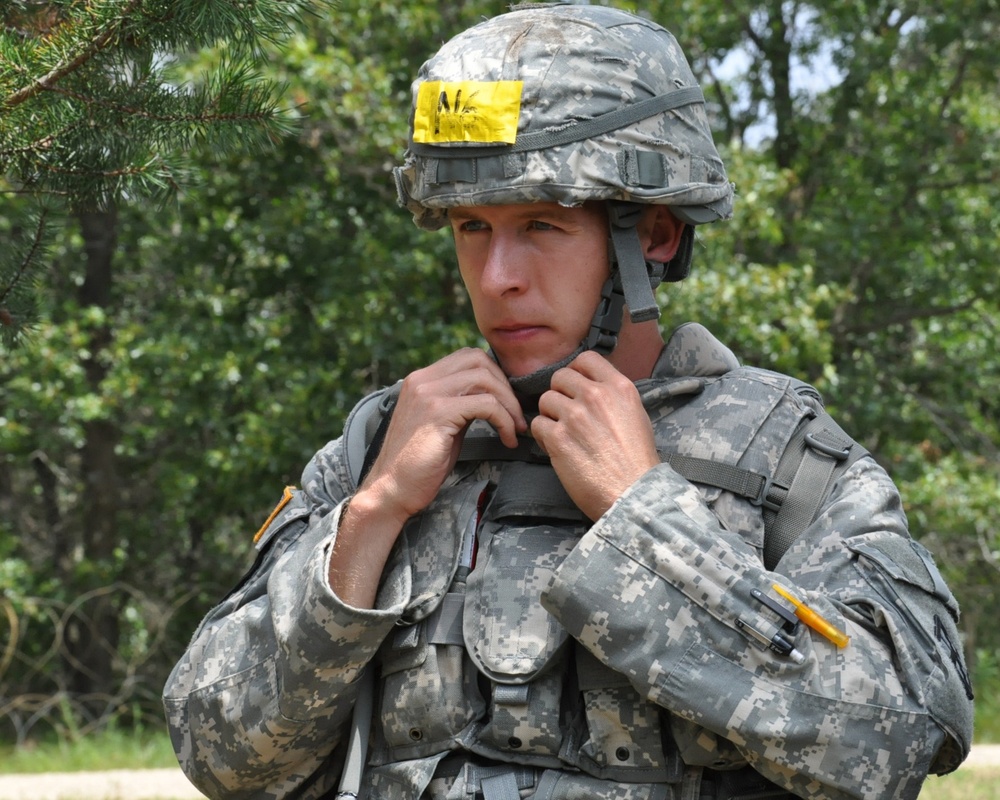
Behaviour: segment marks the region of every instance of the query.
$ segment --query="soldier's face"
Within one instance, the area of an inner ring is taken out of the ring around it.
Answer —
[[[449,213],[461,275],[470,296],[478,326],[510,377],[526,375],[570,355],[585,337],[598,304],[601,289],[609,273],[607,249],[607,215],[601,203],[571,209],[552,202],[452,209]]]

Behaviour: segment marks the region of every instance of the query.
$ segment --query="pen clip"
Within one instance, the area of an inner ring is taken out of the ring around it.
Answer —
[[[758,589],[751,589],[751,596],[765,606],[777,614],[783,619],[782,629],[789,634],[793,634],[797,631],[799,620],[794,610],[788,608],[779,602],[766,595]]]

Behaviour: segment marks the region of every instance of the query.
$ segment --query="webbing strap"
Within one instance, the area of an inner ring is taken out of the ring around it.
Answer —
[[[463,624],[464,602],[464,594],[453,592],[445,595],[440,606],[427,618],[427,641],[431,644],[458,645],[464,646]]]
[[[514,448],[509,448],[505,446],[494,432],[491,430],[478,433],[469,432],[464,439],[460,450],[459,461],[523,461],[531,463],[547,463],[549,459],[540,446],[533,438],[525,436],[518,436],[518,445]]]
[[[573,502],[554,471],[546,466],[534,464],[512,463],[504,467],[502,477],[494,491],[487,516],[493,519],[499,519],[510,516],[543,516],[565,520],[583,521],[585,517]]]
[[[861,457],[867,455],[867,451],[844,432],[826,411],[821,409],[797,431],[780,459],[773,482],[788,486],[787,494],[774,516],[765,513],[766,533],[764,551],[764,564],[767,569],[773,569],[784,554],[814,519],[828,496],[834,478]]]
[[[772,505],[777,509],[784,497],[784,488],[773,482],[769,485],[764,475],[735,466],[706,459],[658,450],[661,459],[689,481],[700,483],[729,491],[761,505]],[[460,451],[459,461],[526,461],[546,464],[549,459],[536,442],[528,437],[519,437],[518,448],[507,448],[493,432],[485,432],[475,436],[467,436]]]
[[[536,780],[536,772],[532,767],[502,764],[494,765],[481,765],[469,762],[464,765],[465,781],[466,787],[480,787],[484,800],[519,800],[519,789],[526,789],[534,787]]]
[[[658,450],[661,460],[669,465],[677,472],[691,482],[700,483],[729,491],[759,504],[766,502],[780,502],[780,497],[768,498],[763,496],[767,482],[764,475],[732,465],[705,459]]]
[[[530,688],[529,684],[518,684],[514,685],[506,684],[494,684],[493,691],[493,698],[496,704],[506,706],[526,706],[529,701]]]
[[[447,159],[455,159],[489,157],[499,154],[527,152],[551,148],[584,140],[627,127],[637,122],[677,108],[696,103],[704,103],[704,96],[699,86],[681,88],[637,102],[588,120],[573,122],[563,126],[518,135],[514,145],[500,146],[444,147],[413,142],[408,143],[410,152],[420,156]]]
[[[351,800],[358,797],[366,760],[366,754],[373,707],[374,683],[374,668],[364,670],[358,682],[358,690],[352,717],[347,754],[335,800]]]
[[[613,203],[608,204],[610,220],[610,232],[625,300],[632,322],[636,323],[659,319],[659,310],[652,289],[646,260],[636,226],[641,214],[642,207],[637,204]]]
[[[520,795],[516,779],[512,772],[505,772],[499,775],[484,778],[480,784],[484,800],[520,800]]]

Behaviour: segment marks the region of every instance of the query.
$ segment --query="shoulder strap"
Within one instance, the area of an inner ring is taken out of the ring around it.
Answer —
[[[868,451],[846,434],[826,411],[820,407],[814,416],[800,425],[782,454],[771,482],[772,492],[784,492],[784,497],[776,508],[766,505],[764,509],[765,534],[764,549],[764,565],[769,570],[773,569],[790,546],[816,517],[836,480],[857,460],[868,455]]]
[[[399,391],[400,386],[397,384],[364,397],[353,409],[346,422],[343,436],[345,456],[354,490],[360,485],[381,448]],[[362,672],[357,683],[357,693],[350,726],[345,760],[334,800],[355,800],[359,797],[366,758],[374,700],[374,675],[371,665]]]
[[[337,792],[333,796],[334,800],[355,800],[359,797],[366,757],[370,727],[374,703],[374,669],[370,666],[362,672],[358,680],[357,692],[348,741],[348,748]]]
[[[358,402],[349,415],[345,425],[343,437],[346,462],[355,489],[360,485],[380,450],[401,386],[399,383],[368,395]]]
[[[767,569],[773,569],[785,552],[815,518],[826,499],[835,481],[858,459],[869,455],[868,451],[849,436],[818,403],[813,414],[799,425],[782,454],[772,476],[716,461],[659,450],[661,459],[689,481],[729,491],[762,507],[765,527],[764,562]],[[378,453],[398,394],[398,385],[363,399],[351,414],[345,432],[347,456],[355,486],[360,484]],[[467,433],[459,457],[460,461],[482,460],[544,462],[547,458],[531,437],[519,437],[518,448],[506,448],[489,426],[477,426]],[[815,394],[806,384],[800,385]]]
[[[821,410],[800,424],[780,457],[775,473],[771,477],[735,466],[700,458],[659,451],[661,459],[688,480],[732,492],[762,507],[765,525],[764,562],[767,569],[773,569],[785,552],[815,518],[826,499],[836,479],[859,458],[868,455],[867,451],[843,431],[825,410]]]

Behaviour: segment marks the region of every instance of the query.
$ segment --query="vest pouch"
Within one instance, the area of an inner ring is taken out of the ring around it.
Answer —
[[[455,738],[470,725],[485,716],[485,703],[478,688],[476,672],[469,663],[461,644],[434,643],[428,633],[432,628],[428,620],[409,626],[401,626],[387,638],[380,653],[381,669],[381,692],[378,716],[382,757],[373,757],[373,763],[387,763],[425,757],[450,749]]]
[[[433,503],[421,514],[409,521],[392,556],[393,563],[385,570],[410,568],[412,595],[395,630],[386,639],[378,655],[380,669],[378,725],[379,745],[371,760],[379,764],[427,757],[451,748],[453,738],[485,714],[485,703],[477,685],[477,674],[466,657],[459,618],[463,607],[463,594],[448,591],[459,566],[464,538],[474,534],[480,497],[487,481],[470,481],[443,488]]]
[[[387,575],[398,569],[408,570],[411,577],[411,595],[401,617],[400,624],[411,624],[424,619],[440,605],[454,578],[461,558],[463,539],[474,534],[480,497],[488,484],[484,480],[462,482],[456,485],[443,487],[434,501],[424,511],[407,522],[384,571]]]
[[[477,745],[470,748],[483,755],[516,754],[520,762],[539,766],[556,767],[562,742],[560,713],[570,636],[540,604],[540,592],[547,586],[553,571],[578,540],[578,532],[544,525],[517,527],[488,523],[482,527],[477,567],[469,577],[465,603],[464,634],[467,650],[478,671],[491,680],[491,702],[487,723],[477,736]]]
[[[469,576],[464,615],[464,635],[469,654],[482,674],[500,683],[517,684],[531,682],[566,645],[570,636],[541,605],[540,598],[558,567],[590,524],[567,496],[551,466],[512,462],[505,464],[492,500],[484,513],[480,533],[477,565]]]
[[[604,780],[677,784],[682,780],[684,766],[668,732],[663,730],[663,716],[659,707],[642,697],[624,675],[608,668],[578,643],[575,648],[577,681],[583,707],[578,711],[583,723],[575,726],[579,732],[573,738],[580,742],[576,753],[564,753],[563,757],[588,774]]]
[[[481,755],[496,758],[498,753],[507,758],[514,754],[519,763],[538,767],[557,768],[564,766],[558,757],[564,741],[561,718],[565,655],[570,650],[563,648],[553,662],[549,662],[545,671],[529,683],[513,684],[492,682],[489,720],[477,735],[475,744],[469,748]]]
[[[360,796],[366,800],[373,800],[377,798],[416,798],[425,796],[425,790],[430,786],[438,765],[447,754],[441,753],[434,756],[398,763],[384,764],[365,770]],[[331,790],[319,800],[325,800],[342,796]]]
[[[477,564],[468,579],[463,628],[467,650],[478,671],[492,682],[488,720],[470,748],[484,755],[516,756],[518,762],[540,766],[559,766],[558,755],[563,744],[560,717],[570,636],[542,606],[539,598],[559,565],[590,524],[569,499],[550,466],[513,462],[506,464],[481,524]]]

